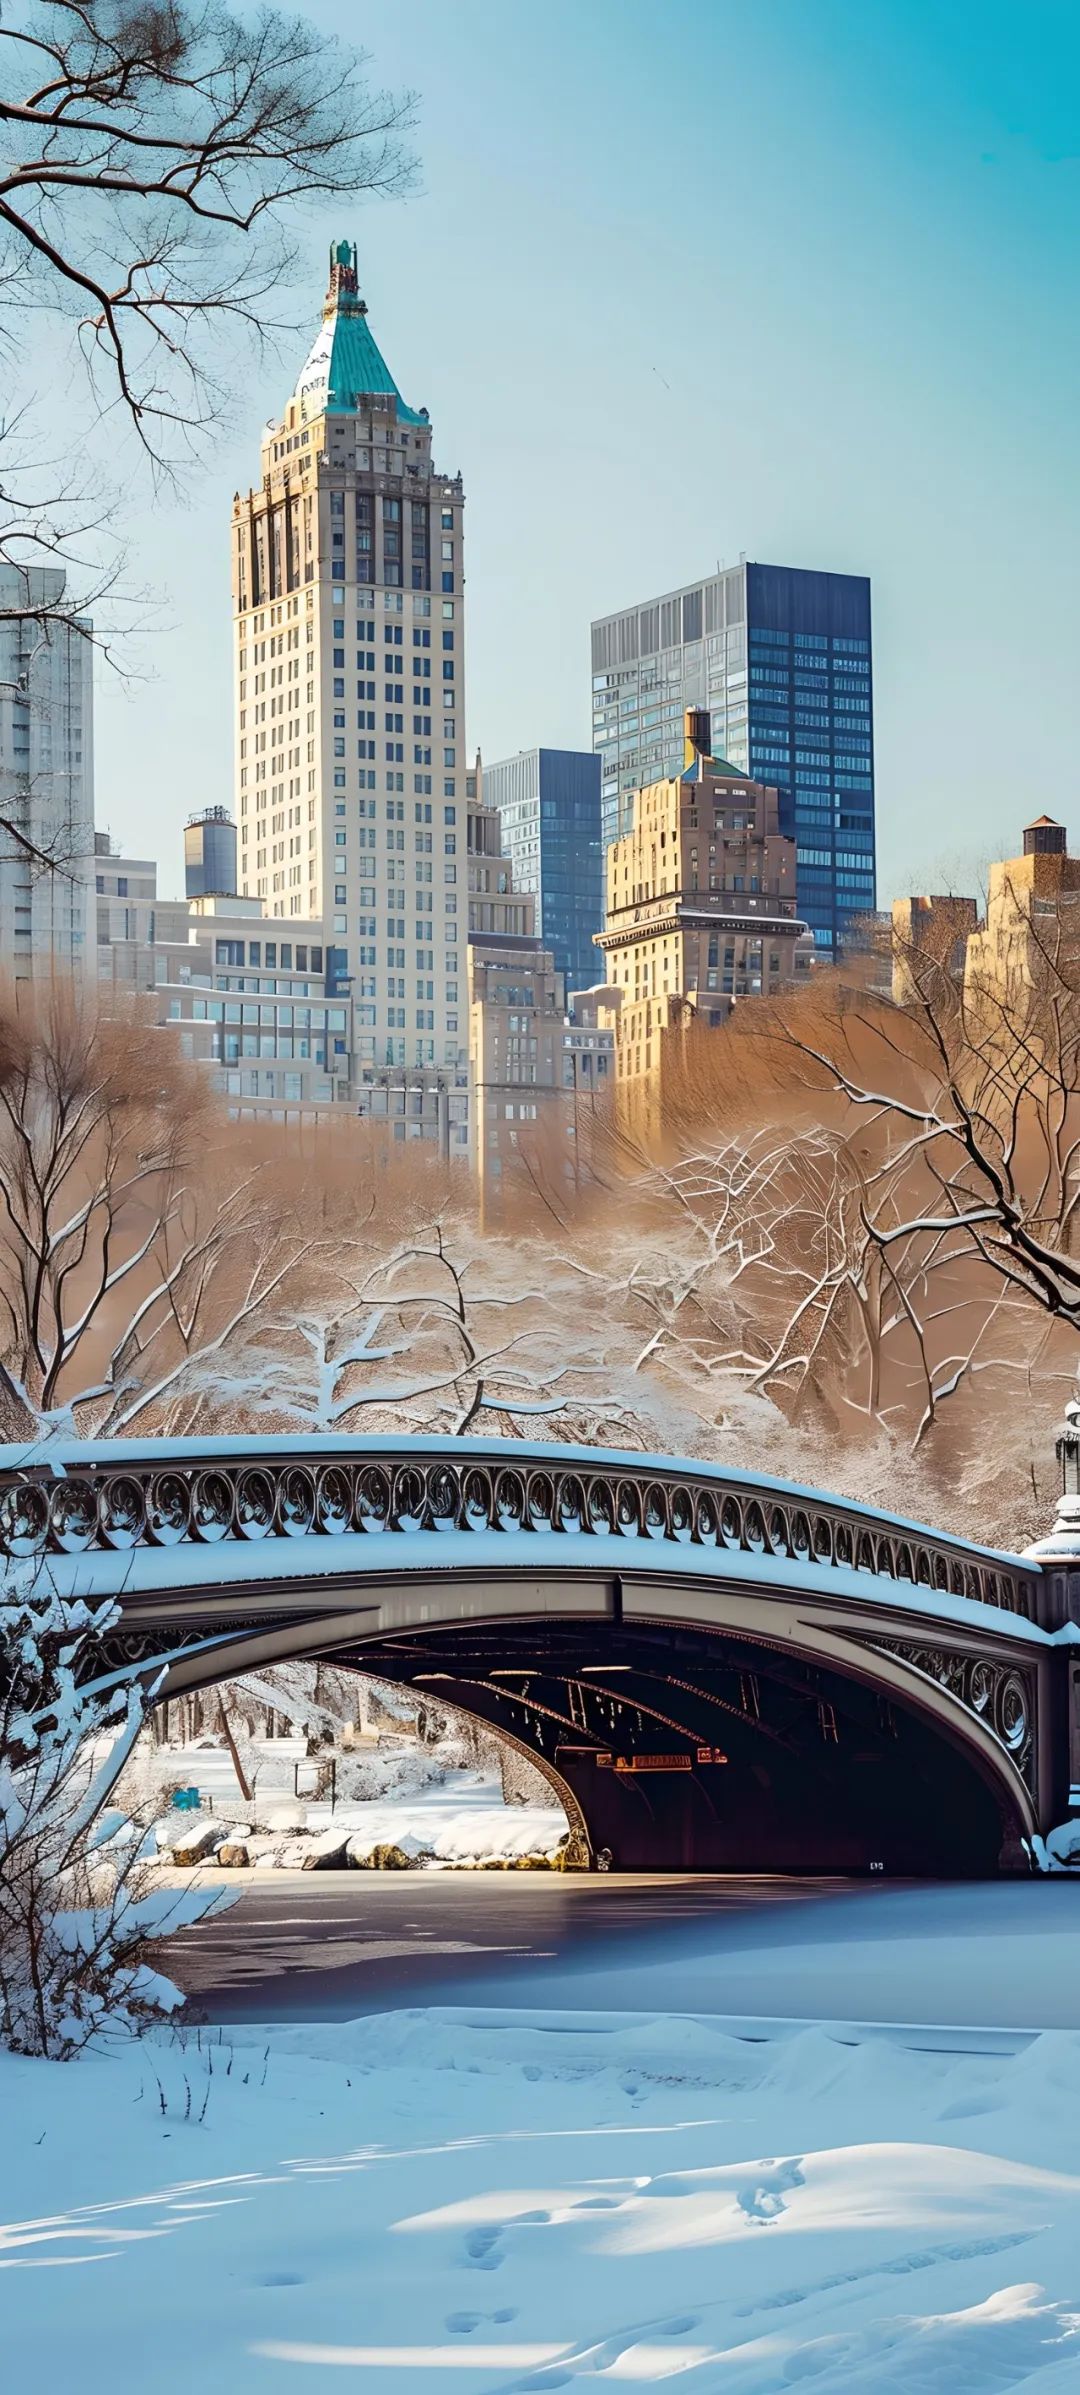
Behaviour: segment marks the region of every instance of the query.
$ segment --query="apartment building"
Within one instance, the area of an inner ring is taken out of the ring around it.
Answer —
[[[796,907],[795,843],[779,831],[778,794],[712,754],[709,712],[688,708],[684,721],[683,769],[635,793],[630,829],[608,850],[606,922],[597,942],[617,1002],[603,1010],[615,1030],[615,1089],[625,1112],[634,1113],[641,1098],[649,1118],[663,1114],[664,1070],[689,1024],[715,1029],[725,1023],[736,1005],[797,983],[810,969],[814,943]]]

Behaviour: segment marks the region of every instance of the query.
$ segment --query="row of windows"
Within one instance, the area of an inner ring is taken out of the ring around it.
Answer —
[[[323,1034],[343,1034],[347,1027],[346,1008],[293,1005],[260,1005],[253,1002],[196,997],[191,1001],[190,1020],[256,1026],[264,1030],[295,1030]],[[182,1000],[170,1001],[170,1016],[179,1016]]]
[[[823,849],[805,849],[800,847],[797,852],[797,861],[800,871],[805,867],[821,867],[852,868],[864,874],[867,869],[866,859],[855,852]]]
[[[235,1063],[242,1057],[312,1061],[325,1068],[328,1060],[325,1043],[313,1043],[307,1039],[284,1038],[279,1045],[272,1036],[251,1033],[237,1034],[226,1032],[223,1039],[223,1051],[225,1062]],[[334,1042],[331,1052],[331,1062],[334,1055],[344,1057],[347,1053],[345,1041]]]
[[[257,1097],[261,1094],[271,1098],[281,1097],[285,1103],[300,1103],[303,1095],[303,1078],[302,1074],[287,1072],[282,1075],[245,1070],[229,1072],[226,1076],[226,1089],[230,1096]],[[333,1096],[333,1082],[324,1079],[313,1083],[308,1093],[313,1102],[329,1102]]]
[[[754,626],[749,630],[751,656],[757,650],[766,653],[771,650],[788,652],[791,648],[803,652],[831,653],[859,657],[869,657],[870,645],[868,640],[837,636],[828,636],[799,633],[790,634]]]
[[[387,648],[402,647],[404,642],[403,627],[387,623],[384,627],[384,644]],[[376,636],[375,622],[359,620],[355,628],[355,639],[374,643]],[[414,649],[427,650],[431,648],[431,633],[429,628],[413,628],[412,645]],[[376,660],[374,652],[357,653],[357,670],[372,672],[376,671]],[[344,642],[346,635],[346,622],[344,618],[334,618],[332,622],[332,637],[335,642]],[[454,632],[445,630],[442,635],[443,650],[452,650],[454,646]],[[394,669],[404,671],[403,662]],[[312,662],[309,658],[309,670]]]
[[[752,676],[751,697],[755,719],[768,707],[786,709],[792,703],[826,708],[830,703],[830,683],[828,677],[796,676],[793,690],[787,677],[771,668]],[[870,714],[869,682],[865,677],[836,673],[832,678],[832,705],[834,710]]]
[[[404,610],[404,596],[400,591],[386,590],[383,595],[383,609],[387,616],[401,615]],[[361,612],[356,625],[356,639],[373,641],[376,636],[375,623]],[[412,603],[412,615],[422,619],[431,617],[432,604],[429,596],[414,595]],[[335,608],[344,607],[346,600],[344,585],[334,585],[331,595],[332,604]],[[455,615],[455,601],[447,599],[441,602],[441,615],[444,622],[454,621]],[[309,620],[306,629],[306,639],[310,646],[314,640],[314,624]],[[261,615],[251,628],[256,633],[266,628]],[[240,625],[239,638],[243,641],[248,627]],[[312,607],[312,594],[308,595],[308,608]],[[247,652],[241,648],[241,664]]]
[[[389,976],[386,983],[386,995],[390,998],[404,998],[407,994],[404,974],[397,973]],[[431,1000],[435,995],[435,984],[431,978],[419,978],[416,983],[415,994],[418,1001]],[[377,996],[377,980],[373,974],[360,978],[357,994],[362,998],[373,998]],[[458,986],[456,982],[445,984],[444,995],[448,1002],[456,1004],[458,999]]]
[[[319,972],[323,970],[323,946],[288,941],[220,939],[215,940],[215,964],[229,966],[242,966],[246,963],[256,967],[264,964],[269,968]]]
[[[359,674],[375,674],[375,653],[356,650],[356,669]],[[412,659],[412,673],[423,681],[431,679],[431,658],[423,657]],[[394,680],[385,683],[384,696],[392,702],[402,703],[403,682]],[[385,658],[384,669],[395,676],[405,674],[405,659]],[[332,650],[332,668],[341,672],[346,667],[346,651],[341,645]],[[455,673],[455,660],[451,657],[442,659],[442,681],[452,683]],[[357,695],[374,698],[376,694],[374,681],[361,688],[358,684]],[[415,690],[414,702],[431,704],[431,693]],[[299,690],[295,694],[295,705],[299,705]],[[444,694],[444,703],[453,703]]]
[[[429,947],[415,949],[415,968],[417,972],[430,973],[434,970],[434,950]],[[377,966],[380,960],[377,948],[362,943],[357,950],[357,962],[360,967]],[[406,955],[403,947],[388,948],[383,961],[388,968],[396,968],[400,973],[406,968]],[[456,951],[448,951],[445,960],[445,970],[452,977],[458,973],[458,956]],[[374,981],[363,980],[361,985],[360,995],[374,995]],[[447,985],[451,996],[456,999],[457,985],[453,980]],[[375,924],[359,927],[374,931]],[[456,935],[457,926],[453,925],[448,928]]]
[[[389,1006],[386,1010],[386,1023],[389,1028],[405,1029],[407,1022],[407,1013],[404,1007]],[[435,1013],[433,1009],[416,1008],[415,1025],[418,1030],[433,1030],[435,1026]],[[361,1025],[374,1026],[378,1019],[377,1008],[372,1005],[359,1005],[356,1010],[357,1020]],[[456,1014],[448,1013],[446,1017],[446,1028],[456,1032],[458,1023]]]

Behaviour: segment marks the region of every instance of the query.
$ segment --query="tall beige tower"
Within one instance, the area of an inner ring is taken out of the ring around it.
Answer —
[[[435,472],[429,417],[405,404],[374,340],[358,285],[355,250],[345,241],[333,249],[322,326],[283,415],[263,435],[261,484],[233,502],[237,803],[239,888],[275,915],[323,923],[330,986],[351,996],[353,1074],[360,1085],[388,1069],[438,1073],[467,1059],[467,937],[462,482]]]

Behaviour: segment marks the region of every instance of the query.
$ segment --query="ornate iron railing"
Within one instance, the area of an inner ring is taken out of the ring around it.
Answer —
[[[32,1463],[0,1463],[0,1549],[11,1557],[223,1541],[460,1531],[529,1536],[554,1530],[572,1542],[602,1536],[633,1542],[665,1542],[775,1557],[977,1600],[1035,1619],[1037,1574],[1020,1559],[980,1550],[836,1499],[649,1458],[617,1458],[584,1450],[487,1448],[475,1441],[326,1442],[285,1439],[251,1445],[231,1439],[215,1453],[190,1440],[110,1454],[105,1443],[87,1449],[42,1450]]]

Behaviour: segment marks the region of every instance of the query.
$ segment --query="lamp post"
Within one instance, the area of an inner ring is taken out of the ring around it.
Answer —
[[[1080,1401],[1073,1399],[1065,1407],[1065,1418],[1056,1437],[1055,1450],[1062,1480],[1055,1521],[1050,1534],[1027,1548],[1025,1553],[1040,1564],[1042,1577],[1038,1609],[1039,1627],[1065,1633],[1072,1624],[1080,1625]],[[1052,1811],[1058,1817],[1080,1817],[1080,1662],[1076,1646],[1063,1646],[1053,1659],[1055,1732],[1054,1751],[1061,1758],[1053,1776],[1057,1783]]]

